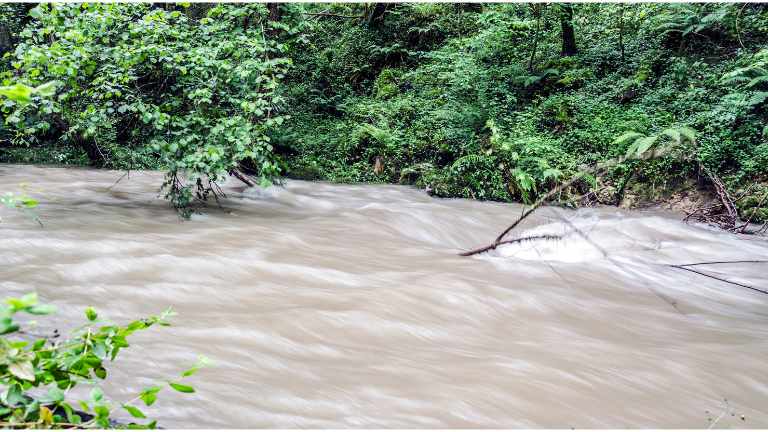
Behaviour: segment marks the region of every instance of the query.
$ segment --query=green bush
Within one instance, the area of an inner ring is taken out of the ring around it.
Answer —
[[[4,389],[0,394],[0,425],[4,428],[83,428],[96,427],[104,429],[115,427],[114,415],[119,410],[145,423],[125,425],[131,428],[156,428],[156,421],[150,421],[136,404],[140,402],[147,406],[154,405],[158,394],[165,386],[178,392],[191,393],[195,391],[193,387],[175,380],[145,388],[134,399],[120,403],[107,400],[99,387],[93,383],[108,378],[107,362],[114,361],[122,349],[129,347],[128,336],[156,325],[169,326],[167,319],[174,314],[169,310],[159,315],[137,320],[125,325],[111,324],[99,318],[97,312],[90,307],[85,310],[86,323],[75,330],[69,338],[58,340],[56,334],[49,337],[35,335],[18,320],[20,314],[46,315],[55,311],[54,307],[38,303],[37,294],[29,294],[19,298],[7,298],[0,306],[0,384]],[[73,405],[69,393],[74,387],[91,386],[89,397]],[[181,378],[188,377],[207,364],[207,360],[202,358],[198,363],[181,374]]]

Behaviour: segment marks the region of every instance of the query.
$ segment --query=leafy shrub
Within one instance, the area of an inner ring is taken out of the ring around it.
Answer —
[[[215,6],[200,20],[189,19],[182,11],[154,8],[147,4],[83,4],[39,5],[30,12],[35,19],[21,32],[21,41],[16,48],[13,66],[22,80],[31,83],[57,81],[63,84],[56,97],[49,103],[21,108],[7,107],[7,121],[24,131],[26,136],[40,136],[54,129],[69,142],[84,148],[92,160],[117,167],[148,164],[149,148],[166,171],[166,194],[176,208],[186,209],[195,197],[203,200],[215,190],[211,184],[248,159],[265,184],[279,173],[268,132],[285,121],[278,111],[282,100],[275,91],[290,61],[282,56],[285,46],[272,39],[268,40],[262,30],[267,13],[264,5]],[[113,157],[128,162],[112,162]]]
[[[7,298],[0,307],[0,383],[4,389],[0,396],[0,424],[5,428],[112,428],[116,426],[113,417],[118,409],[137,419],[146,419],[146,415],[134,404],[140,400],[147,406],[153,405],[163,387],[157,384],[146,388],[132,400],[117,404],[107,400],[100,388],[91,383],[107,378],[106,362],[115,360],[121,350],[129,346],[128,336],[156,325],[169,326],[167,319],[174,314],[169,309],[160,315],[137,320],[123,326],[108,323],[100,319],[96,311],[91,308],[85,310],[86,324],[74,331],[70,338],[60,341],[52,337],[39,337],[25,329],[17,319],[18,314],[45,315],[56,311],[52,306],[39,304],[37,294],[29,294],[19,298]],[[74,387],[92,385],[89,397],[73,406],[66,396]],[[167,387],[183,393],[193,393],[195,388],[181,382],[167,381]],[[193,374],[208,362],[204,358],[196,365],[181,374],[182,379]],[[130,424],[132,428],[156,428],[156,420],[141,424]]]

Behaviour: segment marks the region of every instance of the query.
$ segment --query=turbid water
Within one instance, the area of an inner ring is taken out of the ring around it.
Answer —
[[[149,412],[165,427],[201,428],[290,427],[422,428],[427,427],[706,427],[723,414],[716,427],[768,427],[768,295],[673,268],[664,264],[767,258],[768,241],[681,223],[675,215],[607,209],[559,210],[543,209],[517,233],[570,233],[562,241],[515,244],[483,256],[460,258],[457,252],[487,243],[521,212],[519,205],[431,198],[421,191],[405,186],[349,185],[288,181],[283,189],[247,190],[234,181],[223,186],[229,198],[190,221],[183,223],[157,194],[161,173],[135,172],[110,189],[122,172],[1,165],[0,191],[18,191],[25,182],[41,202],[38,211],[44,227],[13,211],[2,209],[0,228],[0,285],[3,296],[37,291],[44,300],[61,307],[55,325],[63,331],[82,321],[82,310],[89,305],[118,323],[173,307],[178,313],[171,328],[154,328],[137,335],[112,368],[107,394],[117,401],[130,398],[145,385],[176,375],[202,353],[216,364],[190,379],[198,391],[190,396],[164,390]],[[762,264],[714,264],[695,268],[751,286],[768,288],[768,267]],[[589,240],[571,232],[575,225]]]

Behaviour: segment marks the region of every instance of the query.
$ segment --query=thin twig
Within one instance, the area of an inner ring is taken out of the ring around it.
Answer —
[[[734,285],[749,289],[755,291],[768,295],[768,290],[765,290],[747,285],[732,281],[727,280],[719,277],[698,271],[690,268],[677,265],[669,265],[670,267],[679,269],[691,272],[707,277],[723,282]]]
[[[768,197],[768,192],[767,192],[751,213],[747,220],[741,228],[740,233],[744,233],[746,229],[750,224],[754,216],[757,212],[758,209],[762,207]]]
[[[129,175],[130,171],[131,170],[128,170],[109,187],[105,190],[109,191],[121,181],[127,175]]]
[[[725,264],[749,263],[768,263],[768,260],[739,260],[735,261],[719,261],[703,262],[699,262],[687,264],[677,264],[677,266],[684,267],[694,266],[699,265]]]
[[[323,16],[332,17],[347,18],[352,19],[356,18],[361,19],[364,17],[362,15],[356,16],[337,14],[320,12],[322,13],[302,13],[302,15],[311,16]]]

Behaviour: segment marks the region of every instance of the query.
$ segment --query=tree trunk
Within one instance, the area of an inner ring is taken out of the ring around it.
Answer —
[[[274,2],[272,3],[268,3],[266,4],[269,12],[269,20],[272,21],[280,21],[282,15],[281,11],[282,3],[278,3]]]
[[[483,8],[483,3],[476,3],[455,3],[454,6],[460,11],[475,13],[482,12]]]
[[[625,61],[625,51],[623,38],[624,34],[624,3],[620,4],[619,25],[619,44],[621,56],[622,65]]]
[[[267,8],[269,13],[268,17],[269,23],[275,22],[279,22],[282,17],[282,10],[281,10],[283,3],[271,2],[273,3],[266,3]],[[279,29],[270,27],[266,29],[267,35],[273,37],[279,33]]]
[[[578,51],[575,38],[575,34],[572,19],[573,21],[573,5],[568,3],[560,3],[561,11],[561,21],[562,43],[562,56],[570,56],[575,55]]]
[[[393,3],[375,3],[369,12],[366,20],[369,27],[375,27],[382,24],[386,11],[393,7]]]
[[[536,19],[536,25],[533,37],[533,43],[532,50],[528,65],[529,73],[533,73],[534,67],[535,57],[537,52],[538,42],[541,24],[542,6],[539,4],[530,4],[533,14]]]

